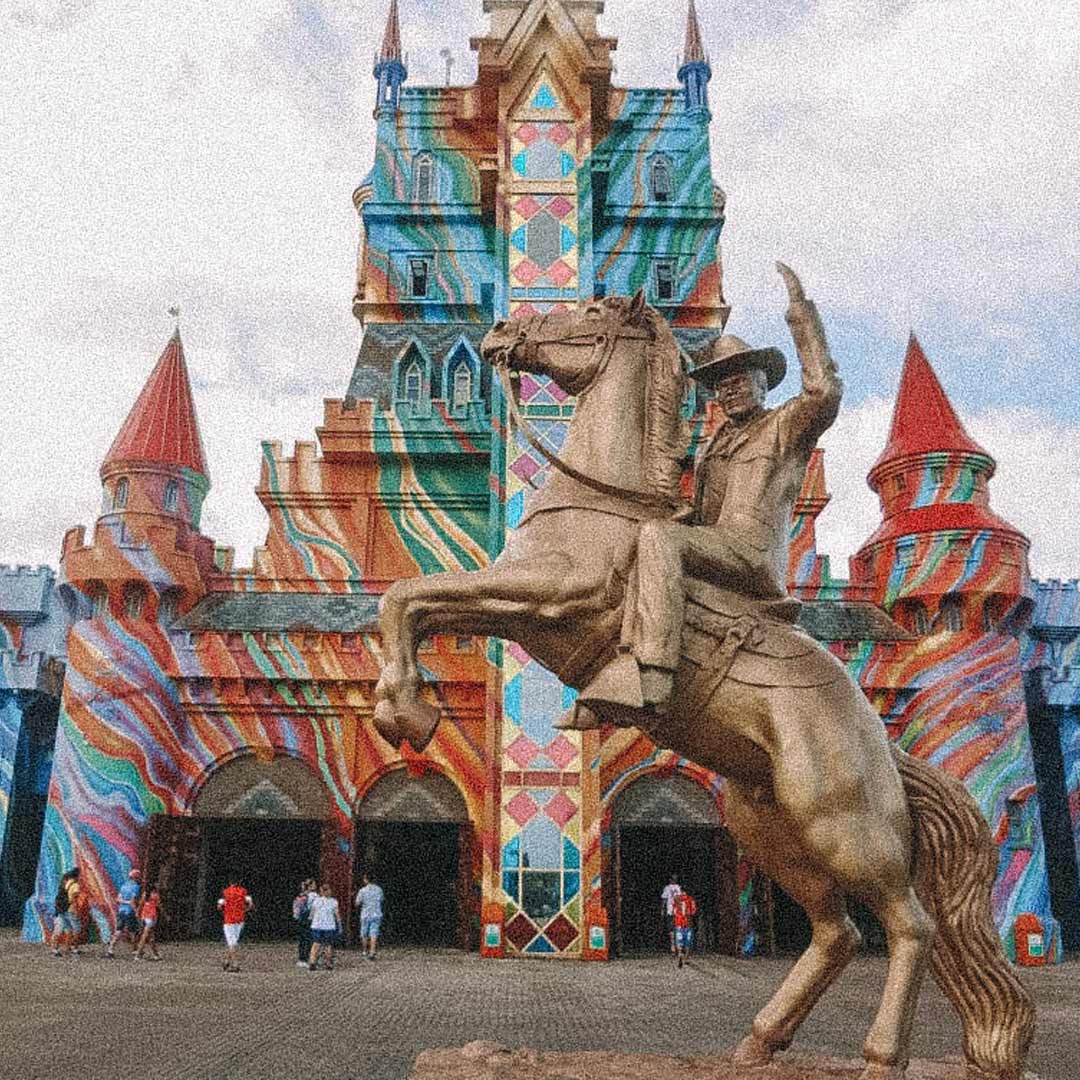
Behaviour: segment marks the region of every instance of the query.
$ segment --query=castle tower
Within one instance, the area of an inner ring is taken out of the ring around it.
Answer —
[[[677,72],[677,78],[683,84],[687,111],[703,113],[708,120],[708,84],[711,78],[711,68],[705,53],[694,0],[689,0],[686,28],[682,60]]]
[[[387,115],[392,117],[398,108],[399,94],[400,88],[407,78],[407,70],[403,61],[398,13],[397,0],[391,0],[386,26],[380,50],[375,59],[373,74],[377,82],[377,94],[374,115],[377,119]]]
[[[204,592],[203,577],[213,569],[213,544],[198,533],[202,507],[210,482],[179,330],[171,337],[101,464],[102,508],[91,545],[86,547],[82,528],[70,531],[63,544],[61,594],[73,618],[83,608],[136,618],[152,614],[147,604],[164,602],[166,621]]]
[[[909,341],[887,444],[868,474],[868,483],[879,496],[884,521],[852,559],[852,581],[871,585],[872,598],[895,615],[909,630],[924,634],[932,628],[976,632],[993,629],[1010,615],[1016,617],[1029,607],[1028,539],[990,510],[988,485],[996,462],[964,429],[914,334]]]

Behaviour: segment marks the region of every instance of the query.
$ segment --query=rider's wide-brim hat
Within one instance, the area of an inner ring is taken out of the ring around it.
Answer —
[[[786,372],[786,361],[782,352],[774,347],[754,349],[736,335],[723,335],[715,344],[712,356],[689,372],[690,376],[707,387],[715,387],[716,383],[725,378],[749,370],[756,369],[765,372],[767,388],[771,390],[783,380]]]

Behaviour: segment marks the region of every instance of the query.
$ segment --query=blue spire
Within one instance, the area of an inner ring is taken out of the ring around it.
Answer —
[[[385,112],[391,114],[397,112],[399,91],[407,76],[407,70],[403,62],[398,15],[397,0],[391,0],[387,23],[381,48],[376,58],[373,74],[377,81],[377,98],[374,114],[377,119]]]
[[[694,0],[689,0],[689,4],[682,62],[677,73],[677,78],[684,86],[686,110],[693,112],[702,112],[708,117],[708,105],[707,86],[712,74],[711,69],[703,48],[701,32],[697,17]]]

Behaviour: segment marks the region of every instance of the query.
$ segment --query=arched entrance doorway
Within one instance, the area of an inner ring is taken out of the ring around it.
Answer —
[[[472,830],[463,796],[451,780],[433,770],[414,777],[407,769],[398,769],[378,779],[358,805],[356,813],[355,874],[357,884],[365,870],[385,892],[385,913],[381,934],[386,944],[470,949],[472,937]]]
[[[256,904],[246,923],[245,937],[285,938],[296,933],[290,906],[301,878],[318,877],[324,834],[328,828],[329,806],[325,787],[305,763],[288,755],[265,760],[246,755],[223,764],[210,775],[194,799],[192,818],[156,817],[151,822],[147,880],[161,881],[171,937],[215,936],[221,931],[216,902],[231,875],[236,877],[248,890]]]
[[[721,823],[716,801],[705,788],[684,776],[646,774],[617,794],[611,812],[611,867],[608,906],[613,912],[615,948],[621,953],[668,950],[669,944],[664,929],[660,895],[672,875],[698,901],[698,948],[734,955],[738,930],[738,902],[735,885],[737,849],[733,839]]]

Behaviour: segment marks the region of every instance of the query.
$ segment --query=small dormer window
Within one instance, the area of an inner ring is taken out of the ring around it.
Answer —
[[[95,618],[101,617],[107,614],[108,608],[108,592],[104,585],[97,584],[92,586],[89,592],[89,596],[91,608],[91,616]]]
[[[939,485],[943,483],[945,470],[943,465],[933,465],[931,468],[931,480],[934,485]]]
[[[454,370],[452,384],[452,408],[456,411],[466,409],[472,398],[472,373],[468,363],[461,359]]]
[[[126,618],[134,620],[141,618],[145,604],[146,594],[144,588],[136,585],[126,588],[124,596],[124,609]]]
[[[179,610],[179,593],[175,590],[169,589],[162,593],[158,605],[158,616],[162,625],[169,626],[175,619]]]
[[[651,194],[654,202],[670,202],[672,197],[672,177],[670,161],[666,157],[658,156],[651,163],[650,178]]]
[[[434,162],[430,154],[421,154],[416,158],[414,166],[414,201],[420,203],[434,202]]]
[[[902,492],[906,490],[906,477],[902,474],[895,476],[894,485],[896,492]]]
[[[114,509],[119,510],[123,509],[127,506],[129,494],[129,482],[127,477],[121,477],[117,482],[114,493],[113,505]]]
[[[166,512],[175,512],[178,505],[179,486],[177,480],[169,480],[166,484],[164,491],[163,503],[163,507]]]
[[[427,258],[409,258],[409,288],[410,296],[414,298],[424,298],[428,296],[429,278],[429,264]]]
[[[419,362],[414,360],[406,370],[404,381],[404,398],[410,405],[417,406],[421,403],[423,390],[423,372]]]
[[[921,635],[925,635],[929,633],[930,629],[930,619],[925,605],[920,601],[916,601],[912,604],[911,613],[912,626],[916,634]]]
[[[654,264],[654,294],[657,302],[672,302],[675,298],[674,264],[672,260],[657,260]]]
[[[941,605],[941,614],[946,631],[953,633],[960,632],[963,628],[964,617],[963,608],[963,601],[961,597],[951,594],[943,598]]]

